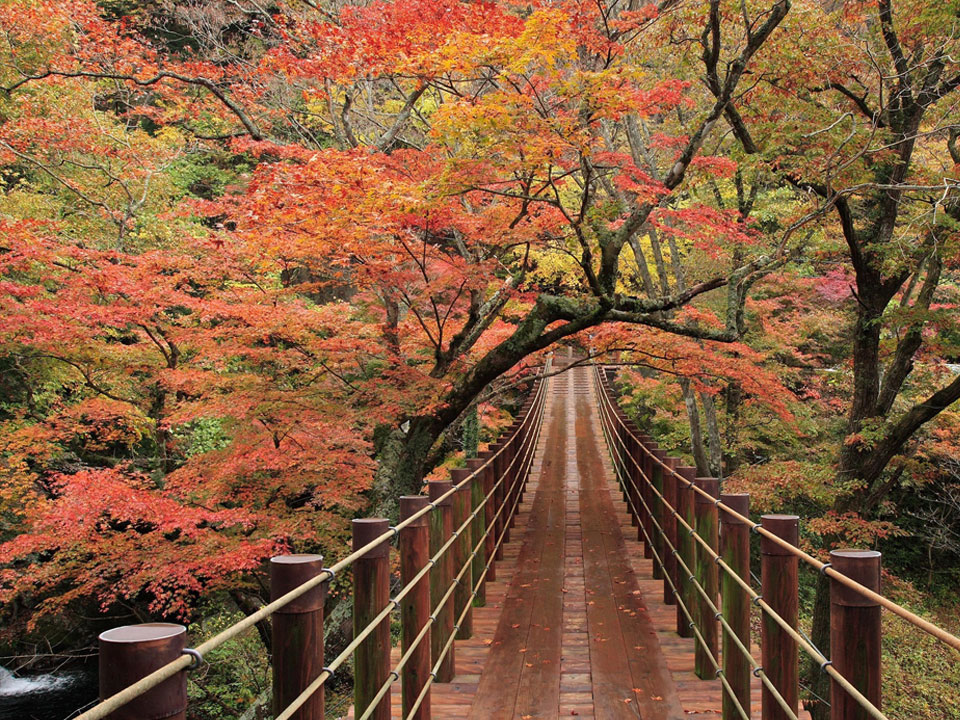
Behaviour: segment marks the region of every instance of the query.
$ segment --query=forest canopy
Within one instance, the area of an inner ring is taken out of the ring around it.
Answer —
[[[960,573],[958,247],[960,240],[960,3],[922,0],[721,0],[484,2],[407,0],[348,3],[337,0],[9,0],[0,5],[0,615],[7,645],[32,642],[77,613],[197,621],[210,599],[225,594],[245,613],[264,600],[263,562],[281,550],[342,555],[351,517],[395,514],[399,495],[419,492],[425,477],[477,451],[463,430],[479,418],[481,443],[501,427],[546,353],[566,344],[621,369],[619,383],[631,412],[700,470],[753,493],[757,510],[794,510],[808,520],[810,548],[888,543],[896,574],[934,596]]]

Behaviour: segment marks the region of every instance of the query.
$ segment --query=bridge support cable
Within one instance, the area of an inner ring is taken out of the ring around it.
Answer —
[[[960,651],[960,638],[926,620],[854,579],[839,572],[828,563],[822,562],[800,548],[785,541],[762,527],[762,523],[757,523],[721,502],[717,507],[750,526],[753,531],[787,550],[815,570],[822,573],[843,586],[878,604],[885,609],[899,616],[911,624],[929,634],[955,650]],[[656,452],[650,452],[644,447],[644,454],[651,457],[654,463],[662,468],[665,464],[656,457]],[[702,492],[694,488],[697,494]],[[607,402],[613,402],[608,397]],[[632,458],[633,463],[638,462]]]
[[[703,583],[682,558],[675,545],[666,540],[666,530],[656,511],[661,510],[674,516],[679,527],[697,543],[699,552],[705,553],[724,574],[731,587],[737,584],[769,620],[771,625],[794,645],[813,657],[832,681],[832,695],[839,698],[842,693],[848,700],[846,715],[832,708],[834,718],[870,717],[876,720],[887,720],[879,708],[879,688],[868,687],[868,692],[877,702],[872,701],[797,630],[795,619],[782,617],[790,611],[781,612],[752,588],[745,574],[728,563],[702,534],[667,500],[661,488],[656,487],[655,474],[647,469],[651,465],[663,472],[673,473],[681,484],[692,490],[703,503],[721,509],[731,520],[741,523],[762,536],[768,555],[788,556],[795,560],[813,560],[810,564],[836,580],[834,587],[850,593],[847,598],[856,596],[860,602],[879,608],[879,593],[854,579],[857,573],[842,574],[834,570],[827,564],[817,561],[796,547],[796,540],[791,536],[784,537],[775,531],[778,521],[787,519],[782,516],[765,516],[762,524],[751,521],[743,507],[737,508],[736,503],[726,504],[723,497],[716,498],[709,489],[690,482],[683,474],[676,472],[658,450],[650,450],[640,443],[645,461],[640,462],[628,451],[620,433],[613,431],[617,425],[624,426],[624,422],[613,410],[615,406],[603,381],[597,372],[598,393],[601,397],[601,421],[618,477],[625,480],[630,477],[627,460],[636,468],[644,486],[638,494],[644,506],[645,515],[655,533],[666,545],[666,551],[675,554],[678,559],[678,565],[688,576],[693,587],[724,629],[725,637],[753,667],[753,674],[760,678],[765,690],[787,718],[796,718],[796,704],[787,700],[749,651],[740,633],[735,631],[711,598]],[[723,683],[725,695],[730,707],[737,710],[742,716],[743,706],[728,683]],[[645,532],[646,544],[652,547],[657,562],[665,576],[666,565],[651,538],[649,532]],[[877,650],[869,665],[879,667],[879,634],[872,634]],[[879,624],[871,618],[877,613],[859,613],[870,615],[868,621],[858,618],[864,625],[879,632]],[[712,662],[719,677],[723,680],[724,672],[714,657]],[[878,672],[871,669],[865,673],[878,684]],[[705,645],[703,635],[695,626],[693,630],[699,642]],[[765,706],[763,718],[777,717],[776,712],[772,712]],[[913,615],[901,607],[898,615]],[[861,678],[857,684],[862,686],[871,684]],[[653,496],[653,504],[644,499],[649,494]],[[854,653],[849,647],[845,652],[848,656]],[[884,606],[894,603],[884,598]],[[954,637],[944,631],[940,631],[949,638]],[[728,717],[732,710],[726,710],[724,716]],[[869,580],[871,571],[864,571]],[[862,653],[861,643],[855,646]],[[684,597],[674,589],[678,598]],[[850,711],[851,702],[856,711]]]
[[[295,712],[327,681],[334,671],[354,653],[356,649],[391,613],[412,590],[421,578],[416,576],[413,582],[405,587],[384,607],[337,657],[303,692],[299,697],[277,716],[276,720],[291,720]],[[457,586],[472,564],[472,556],[471,563],[465,563],[445,587],[445,591],[434,602],[429,618],[429,628],[437,627],[443,611],[452,598]],[[466,531],[482,507],[474,510],[461,526],[451,530],[447,539],[434,553],[423,573],[429,572],[439,564],[457,540],[460,534]],[[389,688],[396,681],[399,671],[394,667],[365,707],[354,707],[359,719],[369,709],[378,707]],[[445,649],[451,646],[455,635],[451,632],[439,649],[435,663],[424,689],[428,691],[447,653]],[[466,486],[466,480],[451,489],[439,493],[427,504],[427,509],[439,508],[441,503],[449,500],[453,494]],[[542,421],[542,413],[545,396],[541,385],[534,423],[535,433],[530,433],[529,437],[538,437]],[[482,501],[483,507],[495,500],[498,488],[503,487],[506,477],[504,473]],[[496,526],[503,526],[499,519],[503,517],[506,506],[502,505],[494,511],[493,524],[488,524],[485,536]],[[521,457],[519,451],[508,464],[506,470],[511,470]],[[532,440],[522,445],[531,454],[535,446]],[[432,633],[424,632],[418,638],[417,645]],[[383,540],[393,537],[391,533],[384,533]],[[488,566],[495,559],[492,554],[488,560]],[[415,512],[410,518],[421,516]],[[415,703],[415,709],[420,707],[420,703]],[[397,525],[410,526],[402,522]]]
[[[695,606],[686,602],[679,592],[679,588],[665,571],[665,553],[676,555],[679,569],[688,577],[692,587],[698,591],[710,606],[709,598],[704,591],[702,584],[697,581],[692,568],[680,559],[676,547],[666,540],[664,550],[659,550],[653,542],[656,535],[665,540],[664,529],[656,517],[654,508],[650,506],[649,501],[640,494],[640,500],[648,523],[640,526],[645,544],[651,548],[654,566],[660,565],[662,576],[677,598],[677,605],[684,615],[692,634],[701,646],[705,647],[707,656],[715,669],[715,676],[719,678],[724,690],[732,700],[735,708],[740,717],[749,720],[750,716],[749,711],[742,706],[720,667],[718,659],[708,647],[701,629],[701,624],[695,618]],[[614,447],[614,437],[609,431],[610,425],[608,411],[604,404],[601,390],[601,426],[617,474],[624,473],[621,477],[626,476],[626,467],[621,461]],[[633,506],[632,499],[629,503],[634,514],[641,509]],[[635,497],[632,493],[626,493],[629,498]],[[719,613],[714,604],[713,611]]]
[[[426,685],[411,710],[403,716],[405,720],[414,720],[416,712],[424,700],[431,684],[436,680],[436,673],[439,666],[439,661],[434,666]],[[514,517],[521,500],[521,494],[516,494],[509,509],[508,517]],[[507,527],[502,527],[498,536],[495,541],[495,547],[499,548],[506,542],[507,534]],[[495,554],[487,560],[481,574],[481,581],[485,578],[495,559]],[[452,647],[453,637],[445,645],[444,654]],[[466,613],[466,607],[457,619],[457,625],[459,625]],[[531,460],[537,442],[531,444],[530,456]],[[482,542],[475,545],[473,553],[477,552],[482,545]],[[540,427],[538,424],[535,435],[538,440],[540,432]],[[489,526],[485,535],[486,536],[496,526]],[[476,597],[477,593],[475,588],[471,593],[472,597]],[[499,513],[507,506],[503,506],[497,512]],[[362,716],[357,720],[363,720]],[[463,566],[465,571],[467,566]]]
[[[457,542],[470,543],[471,528],[483,529],[485,519],[504,524],[505,509],[510,516],[522,496],[522,486],[530,466],[533,446],[539,436],[546,396],[544,378],[550,374],[552,359],[548,358],[516,422],[505,435],[503,443],[478,461],[471,462],[465,477],[460,473],[456,482],[440,496],[419,506],[392,526],[383,520],[384,531],[375,537],[365,536],[361,545],[356,539],[350,554],[299,584],[281,583],[285,592],[273,594],[269,603],[175,659],[161,658],[143,670],[139,678],[125,686],[107,685],[101,692],[102,701],[79,716],[76,720],[101,720],[133,701],[168,681],[185,688],[186,682],[184,672],[196,666],[197,659],[222,646],[288,607],[296,608],[298,599],[309,604],[314,602],[316,593],[325,593],[326,587],[335,576],[373,553],[388,552],[391,541],[406,529],[415,526],[437,510],[439,503],[453,499],[457,492],[469,513],[425,567],[415,574],[415,579],[379,610],[335,659],[320,670],[294,700],[277,715],[277,720],[318,720],[323,718],[322,700],[318,703],[314,697],[333,674],[386,620],[416,585],[423,581],[437,561]],[[481,538],[481,547],[475,546],[444,595],[444,602],[451,597],[466,575],[470,600],[456,619],[455,626],[459,628],[474,599],[483,596],[482,587],[494,566],[494,554],[499,543],[487,542],[490,526],[488,521]],[[417,646],[428,636],[432,621],[414,636]],[[307,653],[322,664],[322,643],[318,654],[315,642]],[[391,683],[397,679],[398,670],[389,670],[386,680]],[[498,492],[503,493],[499,507],[494,511]],[[452,635],[444,647],[451,647],[456,636]],[[135,632],[146,626],[127,626]],[[111,667],[100,675],[107,675],[115,670]],[[305,663],[316,671],[316,662]],[[515,501],[508,507],[507,497]],[[489,544],[493,553],[485,551]],[[304,684],[301,678],[294,685]]]

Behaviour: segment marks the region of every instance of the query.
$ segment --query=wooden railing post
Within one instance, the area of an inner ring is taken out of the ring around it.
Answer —
[[[761,594],[770,607],[792,628],[797,628],[798,612],[798,557],[767,537],[761,537]],[[763,613],[761,623],[761,663],[765,673],[792,712],[796,714],[798,707],[798,647],[796,641],[781,628],[767,613]],[[799,542],[797,515],[766,515],[761,518],[762,527],[779,538],[795,546]],[[761,690],[762,720],[786,720],[790,717],[765,684]]]
[[[749,586],[750,582],[750,526],[720,509],[720,553],[725,563]],[[723,616],[736,636],[749,651],[750,648],[750,598],[747,592],[727,571],[721,573],[721,592]],[[737,647],[727,632],[724,632],[722,645],[723,671],[739,703],[749,718],[751,711],[751,663]],[[726,493],[720,495],[721,502],[744,517],[749,517],[749,494],[734,494]],[[731,697],[725,691],[722,702],[723,720],[731,720],[741,717]]]
[[[324,607],[328,582],[324,582],[277,610],[272,617],[272,647],[273,701],[274,714],[278,714],[302,693],[322,671],[324,664]],[[323,556],[312,554],[274,556],[270,562],[270,596],[273,601],[320,574],[323,567]],[[324,720],[324,689],[322,685],[293,716],[294,720]]]
[[[515,526],[515,517],[513,510],[519,492],[520,468],[521,433],[519,421],[515,421],[509,430],[510,438],[506,466],[510,468],[507,472],[507,489],[504,497],[507,504],[505,509],[506,517],[506,534],[504,540],[504,544],[510,541],[510,530]]]
[[[847,587],[836,580],[830,579],[831,608],[831,660],[834,668],[876,707],[881,709],[881,607],[874,601]],[[879,593],[880,587],[881,553],[867,550],[836,550],[830,552],[830,561],[834,570]],[[831,720],[866,720],[872,716],[835,681],[831,680]]]
[[[663,503],[660,498],[663,492],[663,473],[661,463],[665,461],[667,454],[665,450],[653,449],[654,459],[652,463],[652,486],[655,492],[651,492],[651,502],[652,516],[651,536],[653,540],[653,548],[656,556],[660,560],[654,560],[652,570],[652,578],[661,580],[664,576],[662,564],[665,560],[665,546],[662,533],[664,527],[663,508]]]
[[[718,622],[713,611],[704,596],[694,588],[697,597],[695,621],[702,640],[695,641],[695,674],[701,679],[715,679],[717,668],[711,658],[718,659]],[[707,494],[695,493],[695,528],[697,533],[715,553],[719,550],[719,527],[718,510],[714,500],[719,499],[719,480],[715,478],[696,478],[695,486]],[[697,541],[695,553],[695,573],[696,579],[711,602],[716,604],[718,599],[718,566],[705,548]]]
[[[507,464],[507,450],[500,452],[506,444],[502,439],[491,446],[491,450],[495,453],[499,452],[493,464],[494,470],[493,482],[495,487],[493,502],[495,512],[500,511],[496,517],[495,528],[493,532],[495,549],[495,560],[502,560],[505,541],[496,546],[496,542],[504,532],[506,515],[506,509],[501,510],[505,503],[505,496],[506,482],[503,474]]]
[[[495,461],[491,461],[481,475],[481,483],[483,496],[489,498],[484,506],[484,531],[485,535],[484,550],[485,564],[490,563],[484,583],[496,581],[495,542],[496,535],[495,531],[496,495],[494,489]],[[494,446],[490,446],[488,450],[481,452],[480,457],[485,461],[490,459],[495,451]]]
[[[389,552],[390,544],[388,538],[384,540],[355,561],[353,565],[353,626],[354,636],[359,635],[389,603]],[[357,716],[363,714],[371,704],[390,673],[390,621],[388,616],[359,644],[354,653],[354,705]],[[353,551],[361,549],[380,536],[386,534],[389,539],[389,521],[385,519],[364,518],[352,520]],[[387,693],[378,703],[371,717],[375,720],[390,720],[391,695]]]
[[[685,607],[692,617],[696,617],[696,604],[698,596],[689,579],[689,572],[695,570],[695,542],[689,530],[678,523],[677,529],[679,558],[687,570],[678,565],[679,586],[681,603],[677,603],[676,621],[677,633],[680,637],[688,638],[693,636],[692,628],[683,608]],[[695,526],[694,503],[693,491],[691,487],[696,477],[696,467],[683,466],[676,469],[681,479],[677,481],[677,505],[679,514],[691,528]]]
[[[518,508],[523,503],[525,490],[530,466],[532,459],[532,452],[529,452],[529,446],[533,441],[535,426],[535,420],[532,400],[528,400],[524,407],[522,415],[526,422],[517,451],[522,455],[518,463],[517,495],[516,502]]]
[[[625,414],[618,405],[613,404],[613,424],[618,440],[615,441],[618,454],[620,471],[618,475],[620,482],[623,502],[628,502],[631,473],[631,463],[630,459],[632,447],[632,443]],[[631,525],[637,525],[631,511]]]
[[[449,639],[453,633],[454,617],[454,597],[452,593],[441,607],[440,602],[452,583],[454,575],[453,560],[453,547],[451,547],[437,561],[431,572],[431,608],[436,618],[431,635],[431,661],[436,665]],[[430,517],[430,556],[436,555],[451,536],[453,527],[452,498],[438,499],[452,489],[452,483],[445,481],[429,481],[428,486],[430,499],[436,506]],[[438,682],[450,682],[454,675],[454,646],[452,645],[438,668],[436,678]]]
[[[645,527],[649,538],[644,535],[644,558],[649,559],[653,557],[654,540],[658,534],[653,524],[654,498],[651,490],[653,478],[654,454],[657,448],[657,443],[651,439],[645,446],[641,459],[641,465],[646,479],[641,483],[640,494],[645,504],[641,515],[641,527]],[[654,570],[657,565],[654,561]]]
[[[454,578],[469,562],[469,556],[472,545],[472,523],[467,522],[470,513],[471,497],[470,483],[468,482],[455,493],[453,500],[453,530],[460,532],[453,546],[453,572]],[[472,598],[471,589],[472,569],[468,569],[461,577],[455,592],[454,615],[455,624],[466,607],[467,613],[460,621],[456,639],[469,639],[472,635]],[[470,473],[469,469],[452,469],[451,474],[452,484],[457,485],[466,480]]]
[[[409,587],[413,579],[429,562],[429,514],[425,514],[400,530],[398,540],[401,580],[404,587]],[[401,649],[404,654],[411,648],[424,627],[428,625],[431,610],[429,573],[427,573],[401,601]],[[420,693],[428,681],[431,668],[430,628],[426,635],[413,650],[407,663],[403,668],[401,680],[403,716],[408,717]],[[399,503],[401,520],[406,520],[427,506],[429,499],[425,496],[401,496]],[[416,720],[431,720],[430,690],[412,718]]]
[[[624,499],[627,503],[631,521],[631,525],[638,528],[638,534],[640,534],[639,486],[640,480],[637,462],[640,453],[639,440],[640,433],[634,421],[627,421],[627,445],[625,461],[626,486]]]
[[[483,536],[485,511],[481,505],[484,497],[483,484],[483,472],[479,472],[469,485],[470,489],[470,511],[476,513],[471,524],[471,544],[470,548],[472,552]],[[486,543],[484,542],[477,550],[472,563],[471,578],[471,585],[475,595],[476,603],[481,606],[485,605],[486,600],[485,587],[485,578],[481,580],[486,560]],[[486,460],[483,456],[467,460],[467,467],[470,472],[477,472]]]
[[[669,605],[677,604],[677,600],[673,587],[679,588],[678,565],[674,550],[678,548],[678,525],[675,513],[678,507],[678,488],[677,479],[673,472],[680,465],[680,459],[673,457],[667,457],[665,461],[667,468],[663,473],[662,483],[664,498],[663,514],[665,575],[663,584],[664,598],[664,604]]]
[[[653,440],[647,435],[638,432],[633,449],[633,456],[636,463],[631,463],[631,468],[633,483],[631,498],[636,511],[637,523],[637,541],[645,541],[644,530],[650,531],[649,523],[643,503],[644,498],[643,489],[645,482],[643,475],[644,446]]]
[[[101,633],[99,637],[99,692],[101,701],[106,699],[181,656],[186,644],[186,628],[182,625],[163,623],[148,623],[117,627]],[[185,720],[187,705],[187,673],[181,672],[126,704],[109,716],[118,720],[138,720],[142,718],[162,717],[166,720]]]

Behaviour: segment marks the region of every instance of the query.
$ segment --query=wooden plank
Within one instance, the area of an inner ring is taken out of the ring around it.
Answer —
[[[559,689],[559,648],[561,627],[563,550],[562,542],[563,522],[562,469],[556,459],[563,456],[566,442],[562,427],[566,403],[563,394],[551,398],[548,409],[547,438],[541,472],[523,542],[492,646],[469,716],[478,720],[514,717],[522,685],[526,701],[537,696],[536,706],[552,705],[551,715],[556,711]]]
[[[652,720],[682,717],[683,713],[669,670],[660,651],[656,633],[647,615],[643,597],[627,555],[625,543],[611,495],[612,477],[605,472],[596,417],[596,402],[592,393],[577,397],[577,426],[578,469],[582,486],[581,501],[583,528],[584,571],[588,595],[588,615],[595,713],[600,718],[642,718]]]

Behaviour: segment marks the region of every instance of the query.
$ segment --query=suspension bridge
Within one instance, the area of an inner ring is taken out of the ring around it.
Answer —
[[[355,519],[352,554],[328,566],[319,555],[283,555],[271,561],[271,602],[251,616],[191,649],[182,626],[161,624],[127,626],[103,633],[100,643],[101,703],[79,716],[80,720],[187,718],[186,675],[211,651],[265,620],[273,624],[273,715],[277,720],[317,720],[341,716],[326,710],[324,688],[333,676],[353,665],[354,703],[347,716],[356,719],[638,718],[660,720],[692,717],[797,720],[810,716],[800,705],[799,661],[808,655],[830,679],[829,710],[832,720],[883,719],[880,655],[881,612],[892,612],[960,652],[960,640],[880,594],[880,553],[858,549],[834,551],[826,564],[798,548],[799,517],[779,514],[751,520],[748,495],[721,493],[717,479],[702,477],[660,448],[621,411],[604,367],[577,363],[567,355],[547,364],[514,423],[496,443],[445,481],[431,481],[424,495],[401,498],[399,519]],[[829,576],[831,585],[831,655],[824,655],[798,627],[798,572],[801,567]],[[325,655],[323,610],[327,585],[336,575],[350,572],[353,586],[353,640],[333,658]],[[759,558],[751,558],[751,535],[760,535]]]

